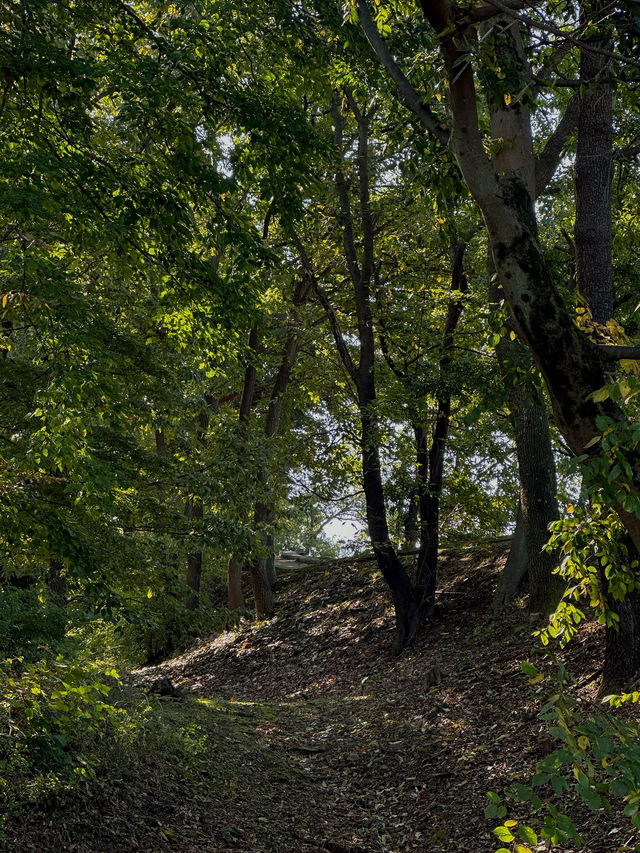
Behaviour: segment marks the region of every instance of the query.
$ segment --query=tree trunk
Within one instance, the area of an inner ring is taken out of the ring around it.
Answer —
[[[359,403],[361,414],[361,448],[363,471],[363,484],[365,496],[368,530],[378,567],[390,589],[395,610],[396,628],[396,636],[394,642],[394,651],[398,654],[413,637],[419,625],[421,615],[416,602],[410,580],[391,543],[389,535],[384,494],[381,474],[376,420],[372,410],[375,405],[375,393],[371,393],[372,399],[364,400],[361,396]]]
[[[269,533],[266,537],[266,546],[267,550],[266,563],[266,573],[269,584],[272,589],[277,580],[275,564],[275,538],[273,534]]]
[[[519,534],[512,541],[513,558],[509,557],[503,571],[510,573],[494,597],[494,608],[498,606],[498,601],[508,602],[519,589],[521,581],[528,577],[530,612],[550,613],[554,610],[564,591],[563,580],[552,572],[558,565],[557,554],[541,550],[550,537],[549,525],[559,517],[556,495],[557,487],[554,458],[548,419],[544,402],[537,389],[531,388],[527,395],[522,388],[505,378],[505,387],[513,420],[520,492],[516,525]],[[529,354],[519,342],[503,338],[495,349],[504,375],[513,363],[519,363],[524,371],[533,370]],[[521,561],[523,557],[528,561],[524,566]]]
[[[578,290],[585,300],[594,320],[603,324],[613,317],[614,305],[611,253],[612,245],[611,222],[611,185],[613,154],[613,92],[607,78],[610,64],[608,58],[589,50],[588,46],[580,50],[580,78],[587,83],[580,99],[574,185],[576,209],[574,233]],[[628,593],[623,601],[616,601],[610,593],[607,576],[601,570],[600,583],[610,609],[619,616],[617,628],[607,627],[604,663],[601,692],[621,691],[640,669],[640,595],[636,592]],[[590,17],[600,19],[607,5],[600,0],[584,3],[581,12],[581,22],[586,26]],[[607,50],[611,48],[610,34],[603,32],[601,23],[598,31],[584,41]],[[639,553],[627,536],[620,546],[638,560]]]
[[[526,393],[522,386],[506,379],[507,371],[515,365],[524,377],[533,370],[530,354],[519,340],[511,340],[511,329],[504,335],[496,347],[496,352],[503,375],[513,421],[520,487],[519,512],[526,542],[527,568],[529,587],[529,612],[547,615],[555,609],[564,591],[564,582],[552,572],[557,566],[557,555],[542,550],[549,538],[549,525],[559,517],[556,495],[557,489],[555,462],[544,400],[532,383]],[[511,174],[519,178],[532,200],[536,191],[535,163],[532,156],[523,156],[523,149],[532,150],[532,140],[530,114],[524,103],[512,106],[501,99],[490,99],[489,106],[491,135],[503,141],[494,158],[494,167],[499,174]],[[497,54],[525,68],[526,60],[518,26],[504,16],[491,22],[491,35]],[[495,270],[493,258],[488,256],[488,273],[492,280],[489,286],[489,300],[497,306],[503,297],[499,283],[492,281]],[[515,559],[509,567],[512,572]]]
[[[640,668],[640,591],[628,591],[622,601],[615,601],[609,592],[609,583],[604,568],[599,564],[598,569],[599,582],[607,600],[607,607],[618,615],[618,622],[616,626],[607,626],[605,634],[605,655],[599,692],[599,696],[622,692],[630,687]],[[619,550],[619,559],[633,560],[638,558],[638,552],[628,534],[624,534],[620,537]]]
[[[250,417],[255,395],[256,383],[256,368],[255,361],[259,347],[259,335],[257,327],[253,326],[250,330],[248,336],[249,359],[245,368],[243,383],[239,406],[239,420],[241,431],[241,435],[244,440],[248,439]],[[243,559],[236,554],[232,554],[229,558],[227,569],[227,603],[230,610],[244,608],[245,604],[242,586],[242,577],[245,566]],[[242,465],[242,460],[238,459],[238,464]]]
[[[423,0],[423,12],[438,34],[449,81],[450,102],[454,118],[450,144],[468,187],[481,210],[486,224],[497,272],[519,336],[533,353],[547,385],[558,426],[574,454],[586,458],[600,453],[593,443],[601,433],[597,425],[602,415],[615,423],[627,423],[623,408],[612,400],[594,400],[592,394],[606,384],[606,367],[611,361],[624,356],[617,350],[607,352],[591,341],[578,329],[566,308],[547,267],[538,236],[532,196],[517,171],[497,175],[484,149],[478,118],[473,68],[467,61],[465,39],[472,35],[456,25],[453,7],[446,2],[431,4]],[[640,520],[627,501],[626,494],[621,493],[613,506],[639,549],[640,547]],[[634,488],[640,481],[640,449],[628,448],[621,451],[632,472],[631,479]],[[533,161],[533,152],[528,140],[515,138],[506,141],[517,148],[520,159]]]
[[[577,288],[586,300],[594,320],[603,324],[612,317],[614,308],[611,254],[612,246],[611,223],[611,183],[613,156],[613,92],[607,77],[610,64],[609,59],[586,48],[580,51],[580,78],[585,84],[580,100],[577,143],[574,174],[575,204],[574,240],[576,251]],[[590,16],[599,18],[608,6],[608,0],[592,0],[583,5],[581,12],[581,24],[586,25]],[[585,43],[611,50],[610,38],[597,33],[585,39]]]
[[[256,614],[260,619],[272,614],[274,610],[274,602],[273,593],[268,573],[268,561],[267,556],[261,556],[250,560],[250,574]],[[272,507],[258,499],[254,511],[254,527],[260,534],[262,547],[268,549],[268,536],[266,529],[272,518]],[[264,471],[261,471],[261,481],[265,476]]]
[[[543,550],[549,538],[549,524],[559,518],[556,496],[557,488],[555,467],[547,417],[544,403],[536,389],[526,398],[520,389],[513,387],[511,395],[511,406],[514,417],[514,428],[520,480],[520,508],[525,534],[529,584],[529,612],[547,615],[553,611],[564,593],[565,585],[561,577],[552,573],[558,564],[557,553]]]
[[[257,617],[262,618],[272,614],[275,608],[272,585],[275,581],[275,556],[273,552],[274,536],[268,530],[273,518],[274,510],[269,493],[269,477],[266,465],[263,465],[257,473],[258,486],[265,494],[257,500],[254,507],[254,526],[261,538],[262,547],[266,550],[266,556],[251,560],[250,568],[251,580]],[[275,378],[271,393],[263,431],[266,442],[273,440],[278,433],[285,396],[299,349],[300,342],[299,335],[292,331],[286,339],[278,371]],[[297,307],[307,300],[310,284],[306,279],[297,284],[293,298],[293,305]]]
[[[493,610],[494,616],[500,615],[504,609],[525,587],[527,579],[528,560],[524,521],[521,505],[519,501],[516,519],[516,523],[509,553],[504,567],[500,575],[493,601]]]
[[[440,517],[440,499],[442,491],[445,455],[451,415],[451,395],[446,389],[454,342],[454,336],[463,308],[462,298],[452,296],[449,301],[442,340],[443,351],[439,363],[439,380],[441,384],[437,399],[437,410],[435,424],[431,438],[431,446],[427,452],[427,435],[420,425],[414,426],[418,462],[420,521],[420,542],[416,574],[416,596],[419,604],[421,620],[429,617],[434,613],[437,572]],[[463,266],[466,241],[459,241],[452,246],[452,257],[453,265],[450,290],[454,293],[464,294],[469,289]]]
[[[615,610],[620,618],[617,627],[606,627],[606,640],[605,657],[601,685],[599,691],[600,696],[621,692],[628,688],[639,670],[640,652],[640,621],[638,617],[640,613],[640,592],[629,592],[621,602],[615,602]]]
[[[255,558],[251,563],[250,568],[251,585],[253,593],[255,614],[259,618],[265,618],[273,614],[275,608],[272,588],[267,575],[267,562],[265,557]]]
[[[349,90],[345,90],[344,97],[357,123],[358,133],[356,168],[358,191],[359,221],[362,238],[360,256],[355,237],[349,187],[344,171],[345,156],[343,134],[345,120],[336,95],[332,99],[331,110],[334,128],[334,142],[338,163],[335,173],[335,182],[339,211],[338,219],[341,231],[344,259],[351,282],[356,310],[359,351],[359,362],[355,363],[340,329],[335,311],[317,280],[310,262],[299,241],[298,245],[303,266],[329,321],[339,355],[356,388],[361,427],[360,444],[368,531],[378,566],[390,589],[395,610],[396,632],[393,648],[398,654],[415,634],[420,623],[420,612],[409,577],[390,540],[380,465],[378,423],[376,408],[375,359],[376,353],[370,291],[375,264],[375,230],[370,207],[369,142],[369,114],[361,111]]]
[[[239,560],[232,554],[228,560],[227,573],[227,605],[229,610],[244,609],[245,605],[244,597],[242,587],[242,582],[243,562]]]

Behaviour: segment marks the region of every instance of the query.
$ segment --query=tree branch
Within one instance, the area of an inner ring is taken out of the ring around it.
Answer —
[[[535,199],[540,196],[552,178],[558,166],[567,141],[576,128],[579,113],[580,103],[579,93],[575,93],[568,103],[562,118],[549,138],[536,162],[535,175]]]
[[[357,159],[359,190],[359,201],[363,243],[362,264],[360,279],[358,285],[364,298],[368,300],[369,285],[373,274],[374,254],[374,229],[370,203],[369,170],[369,119],[367,115],[359,110],[358,106],[351,92],[347,90],[345,94],[358,126],[358,140]]]
[[[601,356],[607,361],[615,361],[623,359],[635,360],[640,358],[640,345],[612,345],[598,344],[598,350]]]
[[[384,314],[384,309],[381,297],[381,290],[379,282],[379,263],[374,273],[375,277],[375,295],[378,312],[379,335],[381,351],[386,363],[393,373],[399,380],[403,381],[407,378],[406,361],[405,364],[405,369],[400,368],[391,354],[388,342],[388,334]]]
[[[339,161],[336,167],[335,180],[340,207],[340,223],[342,227],[343,246],[348,269],[353,284],[357,286],[361,277],[355,246],[353,231],[353,222],[349,197],[349,193],[343,169],[343,133],[344,121],[335,94],[332,97],[331,112],[334,123],[334,141],[339,157]]]
[[[497,10],[495,5],[490,1],[481,5],[473,7],[469,10],[468,20],[475,22],[481,22],[491,18],[502,12]],[[535,0],[507,0],[503,5],[510,10],[516,11],[528,8],[535,5]]]
[[[340,328],[335,310],[326,293],[319,283],[311,261],[299,238],[294,234],[293,241],[298,251],[303,269],[315,294],[323,309],[329,322],[336,345],[342,361],[352,380],[357,388],[359,381],[359,373],[349,351]]]
[[[498,0],[487,0],[488,4],[500,11],[525,24],[530,27],[550,33],[563,39],[567,42],[591,53],[603,56],[640,69],[640,60],[625,56],[595,45],[587,43],[579,37],[573,36],[551,22],[537,20],[529,15],[517,13],[514,8]]]
[[[416,116],[430,133],[444,145],[448,145],[449,135],[449,130],[439,122],[429,106],[423,103],[419,95],[387,49],[377,28],[371,17],[365,0],[356,0],[356,7],[360,24],[373,52],[379,61],[395,84],[398,97]]]

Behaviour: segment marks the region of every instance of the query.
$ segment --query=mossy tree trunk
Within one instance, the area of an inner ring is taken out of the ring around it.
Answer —
[[[475,26],[460,26],[454,6],[444,0],[428,4],[425,0],[422,5],[425,16],[438,36],[449,83],[449,101],[453,118],[450,145],[467,185],[483,214],[497,273],[519,337],[530,349],[547,385],[557,424],[573,454],[587,459],[599,452],[593,442],[601,434],[596,422],[604,416],[614,424],[626,425],[627,421],[623,408],[613,400],[594,400],[592,394],[607,383],[607,367],[612,360],[628,357],[628,348],[605,347],[592,342],[576,325],[565,305],[548,268],[538,236],[533,200],[526,183],[518,172],[498,173],[485,150],[478,119],[474,71],[467,58],[475,35]],[[640,549],[640,519],[627,500],[619,499],[613,505],[636,546]],[[623,450],[624,461],[630,466],[632,486],[640,486],[640,449],[634,447]],[[523,158],[534,162],[532,146],[509,140],[518,146]]]

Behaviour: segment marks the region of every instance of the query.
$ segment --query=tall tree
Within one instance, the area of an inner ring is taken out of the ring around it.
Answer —
[[[371,123],[377,108],[376,102],[359,104],[355,94],[346,88],[341,99],[336,91],[332,96],[330,112],[333,124],[333,143],[335,151],[335,168],[334,177],[343,260],[354,301],[357,331],[357,362],[353,357],[340,327],[336,311],[319,281],[310,257],[301,241],[296,240],[301,260],[319,301],[326,312],[341,360],[355,387],[360,423],[360,446],[368,532],[379,568],[391,591],[395,610],[396,629],[395,648],[399,652],[414,635],[420,622],[422,614],[409,578],[390,540],[380,458],[379,414],[377,408],[376,377],[375,371],[376,353],[372,288],[376,262],[375,253],[376,231],[371,203],[370,146]],[[353,170],[356,186],[357,232],[349,181],[346,174],[348,144],[344,137],[348,114],[354,119],[356,130],[355,153]]]
[[[422,3],[423,15],[436,34],[448,81],[452,126],[449,144],[467,184],[485,219],[496,269],[519,336],[529,347],[545,379],[558,425],[573,452],[587,461],[598,453],[594,443],[601,433],[599,424],[605,422],[624,432],[627,422],[623,407],[609,397],[602,399],[596,394],[606,383],[607,369],[611,362],[635,352],[632,348],[597,346],[578,328],[562,300],[548,269],[538,235],[533,199],[523,179],[515,172],[499,173],[485,151],[479,117],[473,60],[478,17],[492,17],[496,10],[483,7],[479,12],[465,12],[449,2]],[[640,456],[634,447],[625,447],[622,456],[631,474],[619,476],[631,485],[631,491],[611,489],[608,498],[623,522],[636,546],[640,545],[640,513],[636,495],[640,472]],[[529,135],[509,141],[518,149],[523,169],[533,168],[534,157]],[[493,85],[497,94],[504,96],[504,83],[490,74],[484,74],[483,85]]]
[[[505,569],[509,574],[499,586],[498,593],[503,599],[508,589],[515,590],[531,564],[530,605],[533,611],[550,612],[562,593],[562,584],[552,576],[554,557],[541,550],[548,537],[548,525],[557,518],[554,460],[544,404],[535,390],[526,398],[515,384],[511,383],[508,390],[512,405],[512,415],[516,431],[520,473],[521,498],[518,519],[528,549],[520,546],[520,530],[514,541],[514,551]],[[515,168],[532,197],[539,195],[553,174],[567,138],[576,122],[577,102],[572,100],[557,128],[547,142],[536,164],[532,155],[527,161],[518,156],[510,141],[515,137],[531,147],[532,140],[526,99],[503,102],[498,93],[487,89],[485,95],[489,109],[495,170],[505,172]],[[444,144],[449,142],[449,132],[441,117],[424,102],[385,46],[364,0],[359,0],[355,5],[360,23],[372,48],[396,86],[397,95],[415,114],[433,137]],[[491,16],[491,24],[482,40],[482,50],[494,50],[491,62],[498,63],[501,74],[517,89],[518,68],[526,64],[517,31],[497,20],[497,12]],[[521,372],[523,355],[517,344],[505,339],[498,347],[498,355],[506,371],[506,357],[509,350]],[[497,60],[493,45],[497,33],[502,42]],[[491,299],[496,303],[500,297],[498,286],[493,285]]]
[[[393,356],[385,330],[384,307],[378,295],[382,352],[392,371],[405,388],[409,417],[414,436],[416,461],[417,529],[419,543],[414,594],[423,609],[423,619],[434,613],[440,532],[440,506],[443,483],[446,450],[451,418],[452,398],[452,378],[450,374],[453,357],[455,333],[463,308],[463,301],[468,288],[464,267],[464,254],[471,231],[465,238],[454,241],[451,247],[451,275],[450,294],[444,320],[440,356],[437,369],[436,409],[431,432],[424,423],[424,415],[415,401],[416,389],[424,385],[415,374],[425,370],[423,360],[417,360],[414,352],[407,353],[402,364]]]
[[[559,518],[556,496],[557,488],[555,464],[544,398],[534,382],[522,382],[523,377],[533,377],[529,354],[509,328],[495,348],[502,367],[517,379],[507,380],[510,406],[513,419],[520,485],[519,515],[524,531],[530,610],[547,615],[554,610],[564,591],[562,579],[552,573],[557,566],[557,554],[544,549],[549,537],[549,525]],[[495,93],[489,93],[490,133],[499,146],[493,157],[494,168],[500,174],[513,174],[518,176],[533,200],[543,188],[536,181],[535,163],[530,158],[523,158],[513,141],[532,147],[530,108],[525,98],[509,103]],[[487,47],[493,50],[497,61],[505,62],[505,73],[517,75],[519,71],[528,67],[518,24],[505,16],[495,16],[483,33]],[[502,295],[496,282],[490,285],[490,297],[496,304]],[[515,579],[505,579],[505,583],[499,584],[498,591],[517,588]],[[494,263],[489,257],[489,272],[493,275]],[[507,569],[513,572],[517,564],[512,560]],[[520,545],[516,536],[516,549]]]
[[[613,160],[613,91],[610,54],[613,45],[612,28],[608,20],[609,5],[596,0],[581,5],[580,25],[586,32],[580,44],[580,77],[584,90],[581,94],[574,176],[575,202],[574,238],[576,255],[576,279],[578,291],[585,303],[597,334],[598,324],[603,327],[614,318],[614,301],[612,262],[611,187]],[[623,600],[616,601],[611,589],[612,585],[602,565],[599,572],[600,582],[609,609],[618,615],[617,624],[607,624],[602,690],[606,692],[620,691],[640,668],[640,596],[636,590],[629,590]],[[627,536],[621,550],[620,561],[638,557],[638,552]]]

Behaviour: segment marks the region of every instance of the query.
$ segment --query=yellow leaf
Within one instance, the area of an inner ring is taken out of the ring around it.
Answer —
[[[514,847],[514,849],[515,853],[531,853],[531,849],[527,846],[517,843],[516,843]]]
[[[586,750],[589,746],[589,740],[585,735],[578,737],[577,742],[581,750]]]
[[[538,683],[544,679],[544,674],[542,673],[538,673],[538,674],[530,678],[529,679],[529,683],[533,685]]]
[[[504,101],[506,105],[509,105],[511,102],[512,98],[511,94],[508,93],[504,95]]]
[[[517,825],[517,821],[513,819],[509,819],[504,821],[504,825],[508,827],[516,826]]]

